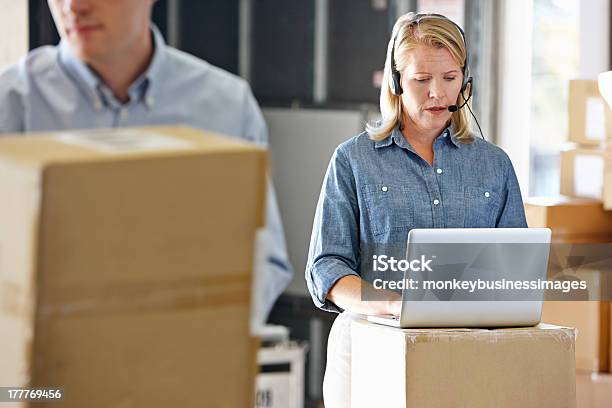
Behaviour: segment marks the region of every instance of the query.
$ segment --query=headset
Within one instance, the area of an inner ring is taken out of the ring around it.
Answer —
[[[429,14],[408,13],[412,15],[406,25],[417,25],[422,21],[428,19],[437,19],[449,22],[457,28],[463,40],[466,53],[466,57],[465,62],[462,68],[463,80],[460,93],[464,101],[460,106],[454,105],[449,105],[447,109],[451,112],[455,112],[466,106],[475,120],[482,138],[484,137],[478,121],[467,103],[472,96],[473,79],[470,75],[469,64],[469,55],[464,31],[460,26],[445,16],[433,13]],[[400,73],[397,69],[394,54],[396,42],[399,31],[393,36],[393,42],[391,52],[391,90],[394,95],[398,96],[402,94],[403,90],[401,86],[401,78]],[[469,92],[466,98],[464,93],[469,86]]]

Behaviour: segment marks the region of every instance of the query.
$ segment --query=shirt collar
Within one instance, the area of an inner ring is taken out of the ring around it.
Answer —
[[[119,105],[110,91],[96,73],[82,61],[74,55],[67,41],[62,39],[59,45],[59,60],[60,64],[90,100],[96,109],[101,109],[103,104]],[[151,23],[151,31],[153,40],[154,50],[153,56],[149,65],[145,71],[130,86],[128,90],[131,102],[144,101],[149,108],[152,108],[155,102],[155,97],[161,74],[163,62],[165,58],[166,44],[159,30],[155,24]]]
[[[375,148],[387,147],[394,143],[399,147],[406,148],[409,150],[414,151],[414,150],[410,144],[403,135],[399,128],[398,124],[392,131],[385,139],[379,140],[375,142]],[[437,141],[440,137],[445,140],[449,140],[455,147],[459,147],[459,144],[456,139],[453,125],[451,124],[442,131],[442,132],[436,139]]]
[[[78,87],[81,90],[97,109],[102,109],[102,99],[98,91],[98,87],[101,81],[97,75],[84,63],[75,56],[67,41],[63,38],[59,45],[59,64]]]
[[[453,124],[451,123],[448,127],[447,126],[439,137],[441,137],[451,142],[454,146],[458,148],[460,147],[460,143],[457,141]]]

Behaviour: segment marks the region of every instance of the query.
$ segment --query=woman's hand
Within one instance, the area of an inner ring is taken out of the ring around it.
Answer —
[[[388,301],[388,305],[387,306],[388,312],[387,314],[395,316],[399,316],[401,311],[402,306],[402,302],[401,298],[400,298],[396,300],[392,300]]]
[[[328,293],[326,298],[341,308],[352,312],[367,315],[390,315],[399,316],[401,309],[401,295],[391,290],[382,290],[376,289],[369,283],[354,275],[348,275],[338,280]],[[371,293],[364,295],[364,290]]]

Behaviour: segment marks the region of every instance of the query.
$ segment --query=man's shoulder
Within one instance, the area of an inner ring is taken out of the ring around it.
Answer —
[[[31,51],[14,64],[6,67],[0,71],[0,78],[2,82],[13,80],[23,79],[29,76],[39,76],[56,67],[58,50],[56,46],[42,46]]]
[[[28,99],[34,78],[53,78],[53,75],[49,75],[56,63],[57,51],[56,47],[49,46],[45,46],[33,50],[23,57],[16,63],[0,70],[0,133],[11,132],[21,132],[24,128],[24,113],[29,103]]]
[[[229,89],[243,90],[249,86],[244,79],[221,68],[217,67],[206,61],[183,51],[168,46],[166,49],[166,57],[169,68],[175,75],[179,74],[182,79],[189,81],[203,81],[207,87],[218,87],[226,91]]]

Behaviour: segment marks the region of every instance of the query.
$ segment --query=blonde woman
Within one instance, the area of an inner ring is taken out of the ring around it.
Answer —
[[[458,25],[442,15],[408,13],[397,19],[388,46],[380,98],[382,121],[368,126],[365,131],[338,146],[327,169],[316,212],[305,274],[309,290],[316,306],[328,311],[341,313],[336,319],[329,336],[327,363],[323,389],[326,408],[350,407],[350,321],[355,314],[375,315],[398,314],[401,306],[398,295],[392,293],[380,301],[362,301],[362,288],[368,288],[371,277],[361,265],[366,253],[404,246],[409,231],[414,228],[499,227],[526,227],[521,195],[513,167],[507,155],[500,148],[472,135],[465,107],[471,95],[472,79],[469,75],[468,58],[464,34]]]

